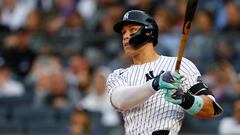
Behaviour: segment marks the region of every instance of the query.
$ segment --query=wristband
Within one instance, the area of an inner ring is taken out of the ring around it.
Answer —
[[[198,96],[192,96],[194,97],[194,101],[192,105],[189,109],[186,110],[186,112],[192,115],[194,115],[200,111],[203,107],[204,106],[204,102],[202,98]]]

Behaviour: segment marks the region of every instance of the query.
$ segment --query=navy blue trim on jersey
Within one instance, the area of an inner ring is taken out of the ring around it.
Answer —
[[[151,134],[154,135],[169,135],[169,131],[167,130],[158,130],[160,131],[155,131]]]

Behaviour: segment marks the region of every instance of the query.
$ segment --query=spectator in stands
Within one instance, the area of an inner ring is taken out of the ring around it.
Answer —
[[[67,20],[67,17],[71,15],[76,9],[75,8],[75,1],[73,0],[55,0],[53,1],[54,5],[53,7],[48,13],[47,11],[46,16],[45,18],[47,23],[46,26],[46,30],[48,34],[52,34],[56,32],[64,25],[66,20]]]
[[[198,11],[195,18],[195,22],[192,29],[192,33],[189,35],[192,36],[188,39],[188,43],[189,43],[186,47],[185,53],[187,58],[188,58],[195,63],[201,72],[204,72],[206,69],[207,65],[209,65],[214,62],[213,55],[213,51],[215,42],[215,38],[216,34],[213,30],[214,19],[212,14],[210,11],[204,10],[198,10]],[[204,52],[206,53],[201,53]]]
[[[26,28],[28,29],[30,33],[34,34],[35,32],[39,32],[39,30],[42,30],[42,26],[43,28],[41,21],[41,20],[43,17],[40,11],[36,10],[31,10],[28,14],[27,16],[25,26],[24,24],[25,28]]]
[[[223,112],[226,112],[222,115],[226,116],[229,115],[229,104],[231,104],[232,103],[234,98],[235,98],[234,83],[235,83],[237,79],[237,75],[234,67],[230,62],[226,61],[219,61],[217,65],[214,70],[215,70],[215,77],[217,85],[216,86],[218,87],[213,88],[212,91],[215,96],[216,100],[220,103],[225,111]]]
[[[98,38],[97,38],[93,41],[91,41],[92,45],[92,46],[87,48],[90,53],[86,53],[86,55],[89,59],[93,65],[101,65],[106,64],[106,61],[109,61],[116,57],[119,52],[120,48],[121,47],[119,43],[118,44],[119,38],[115,36],[114,37],[115,33],[113,31],[112,26],[120,19],[119,17],[123,14],[124,10],[124,9],[123,5],[119,4],[116,2],[117,3],[113,3],[105,8],[104,13],[96,24],[96,30],[99,34]],[[100,38],[105,40],[99,40]]]
[[[163,54],[172,56],[176,56],[178,51],[176,48],[179,46],[179,33],[175,33],[173,29],[174,26],[176,22],[175,21],[177,20],[175,20],[173,12],[168,9],[164,7],[160,7],[156,9],[154,13],[154,17],[158,25],[159,29],[159,39],[158,46],[156,46],[157,50]]]
[[[68,130],[66,134],[67,135],[94,135],[90,132],[92,132],[91,123],[92,125],[90,118],[91,120],[89,112],[87,110],[83,109],[82,109],[77,108],[73,110],[70,116],[70,124],[67,130]]]
[[[53,54],[48,54],[50,55],[39,55],[34,62],[33,66],[26,80],[27,83],[26,84],[30,93],[30,90],[33,90],[32,96],[33,98],[33,106],[36,107],[40,107],[45,105],[45,102],[46,96],[50,94],[50,92],[52,84],[52,74],[55,74],[56,71],[61,71],[62,68],[61,61],[58,57]]]
[[[240,32],[240,18],[239,11],[240,11],[238,6],[237,4],[233,2],[228,2],[230,3],[227,3],[225,7],[227,18],[227,25],[221,30],[224,32]]]
[[[232,64],[227,61],[219,61],[219,62],[216,68],[215,67],[216,73],[216,77],[218,85],[219,86],[215,89],[213,89],[213,92],[215,96],[216,100],[223,100],[223,98],[226,102],[226,98],[227,96],[230,97],[234,96],[235,92],[234,91],[233,85],[237,78],[237,75],[235,70]]]
[[[41,56],[39,56],[35,61],[33,65],[33,67],[30,74],[29,75],[27,80],[29,88],[32,88],[33,90],[33,106],[35,107],[39,107],[44,105],[44,100],[48,93],[49,93],[50,89],[51,82],[50,79],[51,72],[55,69],[55,70],[60,68],[59,62],[58,64],[53,62],[52,61],[51,57]]]
[[[9,26],[11,30],[16,30],[23,26],[25,22],[27,15],[31,9],[28,2],[22,2],[18,0],[4,0],[3,3],[2,13],[1,18],[0,20],[2,24]]]
[[[100,67],[96,69],[92,78],[92,86],[88,95],[81,101],[81,105],[83,106],[90,111],[92,111],[101,112],[103,117],[102,118],[102,124],[107,127],[112,127],[117,126],[121,123],[120,122],[117,112],[114,111],[114,110],[107,99],[107,93],[105,88],[106,86],[106,79],[110,72],[110,71],[108,68],[104,67]]]
[[[233,113],[232,117],[226,117],[221,120],[218,128],[218,131],[220,135],[235,135],[240,134],[240,99],[239,97],[234,101],[233,106]]]
[[[76,53],[74,53],[69,56],[68,65],[66,71],[65,70],[66,75],[66,79],[68,83],[70,86],[71,87],[77,88],[79,84],[81,79],[80,79],[82,72],[83,72],[88,69],[88,65],[89,66],[85,61],[84,63],[84,58],[80,55],[82,54]]]
[[[9,65],[14,73],[17,75],[17,79],[23,81],[25,77],[29,72],[32,66],[33,61],[34,61],[36,56],[35,52],[32,51],[29,46],[30,46],[31,35],[28,30],[29,29],[24,28],[20,28],[17,32],[12,34],[7,37],[6,38],[4,46],[3,56],[9,63]]]
[[[43,21],[42,21],[44,17],[40,11],[36,9],[32,10],[31,10],[27,16],[25,25],[24,26],[27,30],[28,28],[30,35],[31,33],[31,37],[30,44],[31,44],[30,48],[35,51],[33,52],[40,53],[41,53],[41,49],[43,48],[45,41],[45,36],[43,30],[42,32],[43,28],[45,22]]]
[[[1,9],[2,5],[1,4],[3,3],[0,2],[0,31],[1,29],[0,34],[0,44],[3,44],[3,40],[5,37],[6,36],[9,34],[10,34],[11,30],[10,30],[9,26],[5,25],[7,24],[2,24],[1,22],[2,10]],[[3,46],[0,46],[0,53],[2,50]]]
[[[217,82],[217,73],[216,68],[217,70],[217,64],[214,63],[214,64],[209,65],[204,72],[203,77],[202,75],[202,80],[208,85],[209,89],[213,90],[214,88],[215,90],[218,85]]]
[[[59,29],[57,33],[54,34],[58,35],[54,37],[63,39],[57,42],[53,42],[56,44],[52,44],[56,46],[54,46],[53,50],[57,50],[58,52],[59,53],[66,57],[67,56],[68,56],[73,52],[79,52],[85,47],[84,44],[84,37],[83,37],[86,32],[85,23],[80,15],[77,11],[72,11],[66,18],[62,27],[60,28]]]
[[[146,11],[148,13],[152,14],[154,10],[156,5],[156,4],[154,3],[158,1],[148,0],[126,0],[126,3],[129,9],[127,10],[134,9],[140,9]]]
[[[47,0],[49,1],[43,0],[37,0],[36,3],[36,5],[37,9],[38,9],[42,12],[48,12],[53,8],[54,2],[53,1],[55,0]]]
[[[97,7],[97,2],[99,1],[91,0],[83,0],[79,1],[77,5],[77,9],[78,11],[85,21],[92,23],[95,23],[93,22],[95,21],[91,22],[94,17],[94,15],[96,11]]]
[[[90,84],[90,73],[91,71],[88,59],[85,58],[85,57],[78,53],[72,53],[68,61],[68,65],[65,71],[66,80],[69,85],[69,88],[74,89],[78,92],[77,93],[81,96],[81,98],[85,97],[88,93],[89,88]]]
[[[22,84],[17,81],[13,80],[11,77],[11,70],[8,66],[7,61],[2,57],[0,57],[0,98],[3,97],[15,97],[22,96],[24,93],[25,92],[24,87]]]
[[[34,94],[33,105],[35,107],[39,107],[43,106],[44,100],[49,93],[50,91],[50,85],[51,87],[50,81],[51,83],[50,78],[51,78],[50,75],[51,75],[50,71],[42,69],[43,70],[38,71],[38,75],[36,77],[36,82],[34,90]]]
[[[214,28],[213,30],[214,26],[213,25],[214,21],[214,17],[212,13],[213,12],[211,12],[207,10],[201,10],[197,12],[196,18],[195,22],[196,20],[195,27],[196,27],[195,30],[196,33],[208,34],[213,32]]]
[[[176,9],[176,15],[177,21],[175,26],[175,30],[179,33],[181,33],[183,24],[184,22],[185,12],[186,6],[187,2],[186,4],[187,1],[183,0],[177,0]]]
[[[51,84],[50,87],[50,91],[48,95],[46,96],[45,101],[46,105],[56,109],[69,109],[76,105],[79,100],[80,100],[79,95],[78,95],[71,89],[69,89],[67,84],[66,79],[64,75],[63,70],[55,70],[53,71],[52,71],[50,79]]]
[[[240,75],[238,75],[236,82],[234,84],[234,88],[236,95],[236,96],[240,96]]]
[[[224,37],[220,36],[214,45],[215,45],[214,47],[213,58],[217,61],[226,60],[228,61],[232,63],[230,64],[238,64],[239,62],[238,57],[239,53],[238,55],[237,48],[236,50],[233,42],[230,37],[226,37],[226,36]]]

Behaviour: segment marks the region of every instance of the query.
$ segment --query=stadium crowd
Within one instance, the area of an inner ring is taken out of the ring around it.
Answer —
[[[105,85],[107,77],[111,71],[117,68],[125,67],[131,63],[122,51],[121,40],[117,34],[113,31],[112,27],[127,10],[134,9],[145,10],[155,18],[159,27],[159,42],[155,49],[162,55],[177,56],[186,6],[186,0],[0,0],[0,133],[18,134],[98,135],[124,135],[123,122],[120,114],[112,108],[106,97]],[[215,95],[216,99],[224,108],[224,114],[219,117],[210,120],[193,118],[186,115],[181,132],[183,134],[190,133],[195,134],[207,133],[216,134],[240,134],[240,37],[240,0],[200,0],[188,40],[184,56],[192,61],[202,73],[203,79]]]

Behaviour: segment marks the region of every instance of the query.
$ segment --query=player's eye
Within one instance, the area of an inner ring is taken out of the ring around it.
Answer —
[[[138,30],[138,28],[134,27],[133,26],[130,30],[131,33],[139,31]]]
[[[121,33],[123,35],[127,32],[124,30],[122,30]]]

